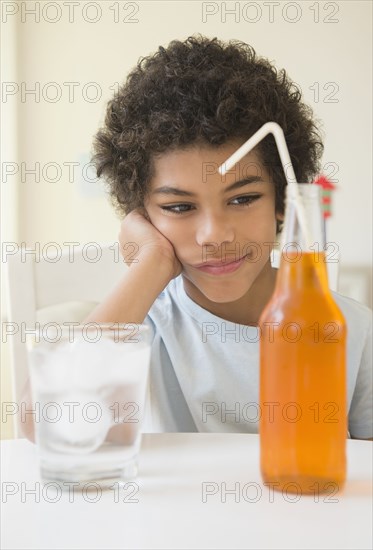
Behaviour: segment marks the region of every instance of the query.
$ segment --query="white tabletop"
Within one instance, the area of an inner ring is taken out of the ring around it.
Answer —
[[[348,480],[343,492],[332,495],[308,496],[283,495],[278,492],[272,492],[261,481],[259,466],[259,439],[257,435],[231,434],[198,434],[144,434],[140,459],[140,474],[136,485],[128,485],[126,490],[78,493],[65,491],[60,493],[51,485],[46,493],[38,474],[36,447],[26,440],[2,441],[1,446],[2,490],[2,549],[75,549],[283,549],[372,549],[372,442],[348,440]]]

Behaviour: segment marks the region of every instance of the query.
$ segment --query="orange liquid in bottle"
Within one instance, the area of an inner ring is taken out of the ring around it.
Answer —
[[[312,252],[302,252],[301,257],[296,253],[283,255],[274,294],[262,314],[260,321],[262,335],[260,345],[260,397],[261,417],[259,422],[262,478],[266,483],[273,483],[274,489],[307,494],[327,492],[333,494],[342,489],[346,474],[346,460],[345,451],[347,432],[346,379],[345,351],[346,341],[346,326],[345,321],[328,288],[324,254],[316,255]]]

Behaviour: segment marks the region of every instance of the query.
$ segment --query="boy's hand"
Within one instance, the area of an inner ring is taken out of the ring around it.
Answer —
[[[150,221],[144,208],[137,208],[126,215],[122,222],[119,237],[120,248],[124,260],[129,266],[137,260],[141,262],[141,258],[148,257],[153,257],[155,268],[161,261],[163,266],[169,266],[170,280],[181,274],[182,266],[175,253],[173,246],[169,240],[159,231],[155,227]]]

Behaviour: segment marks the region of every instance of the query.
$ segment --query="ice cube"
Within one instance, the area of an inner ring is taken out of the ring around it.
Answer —
[[[144,346],[140,343],[116,343],[103,338],[100,342],[94,343],[83,341],[76,342],[71,354],[72,374],[72,383],[77,389],[85,391],[90,391],[110,385],[126,382],[131,383],[135,383],[146,377],[146,373],[148,368],[150,349]]]
[[[44,393],[47,391],[54,392],[62,392],[68,389],[70,382],[70,375],[69,370],[70,362],[69,358],[70,350],[68,344],[62,344],[55,348],[48,349],[41,347],[35,347],[30,353],[29,358],[31,374],[33,381],[33,386],[35,387],[37,394]]]
[[[105,403],[98,401],[96,394],[70,392],[59,403],[62,414],[58,421],[48,425],[49,441],[50,446],[56,451],[71,453],[92,453],[105,442],[106,435],[111,425],[111,413],[108,407]]]
[[[90,342],[83,339],[77,339],[70,343],[66,342],[57,346],[55,349],[46,351],[45,349],[36,347],[31,354],[30,359],[32,373],[37,394],[49,392],[62,394],[67,391],[88,392],[104,398],[115,386],[123,384],[139,384],[146,378],[149,364],[150,348],[141,343],[120,342],[116,343],[108,339],[101,338],[98,342]]]

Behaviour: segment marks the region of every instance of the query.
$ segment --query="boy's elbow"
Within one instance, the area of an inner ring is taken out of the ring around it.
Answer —
[[[35,443],[35,427],[34,423],[32,419],[30,419],[23,422],[21,424],[21,428],[20,430],[21,436],[27,438],[30,442]]]
[[[21,398],[21,402],[24,406],[24,411],[30,411],[28,414],[24,414],[21,418],[20,427],[20,435],[26,438],[31,442],[35,443],[35,425],[33,415],[31,411],[34,410],[35,408],[32,402],[31,390],[30,386],[30,382],[31,381],[27,380]],[[23,409],[21,406],[21,410]]]

